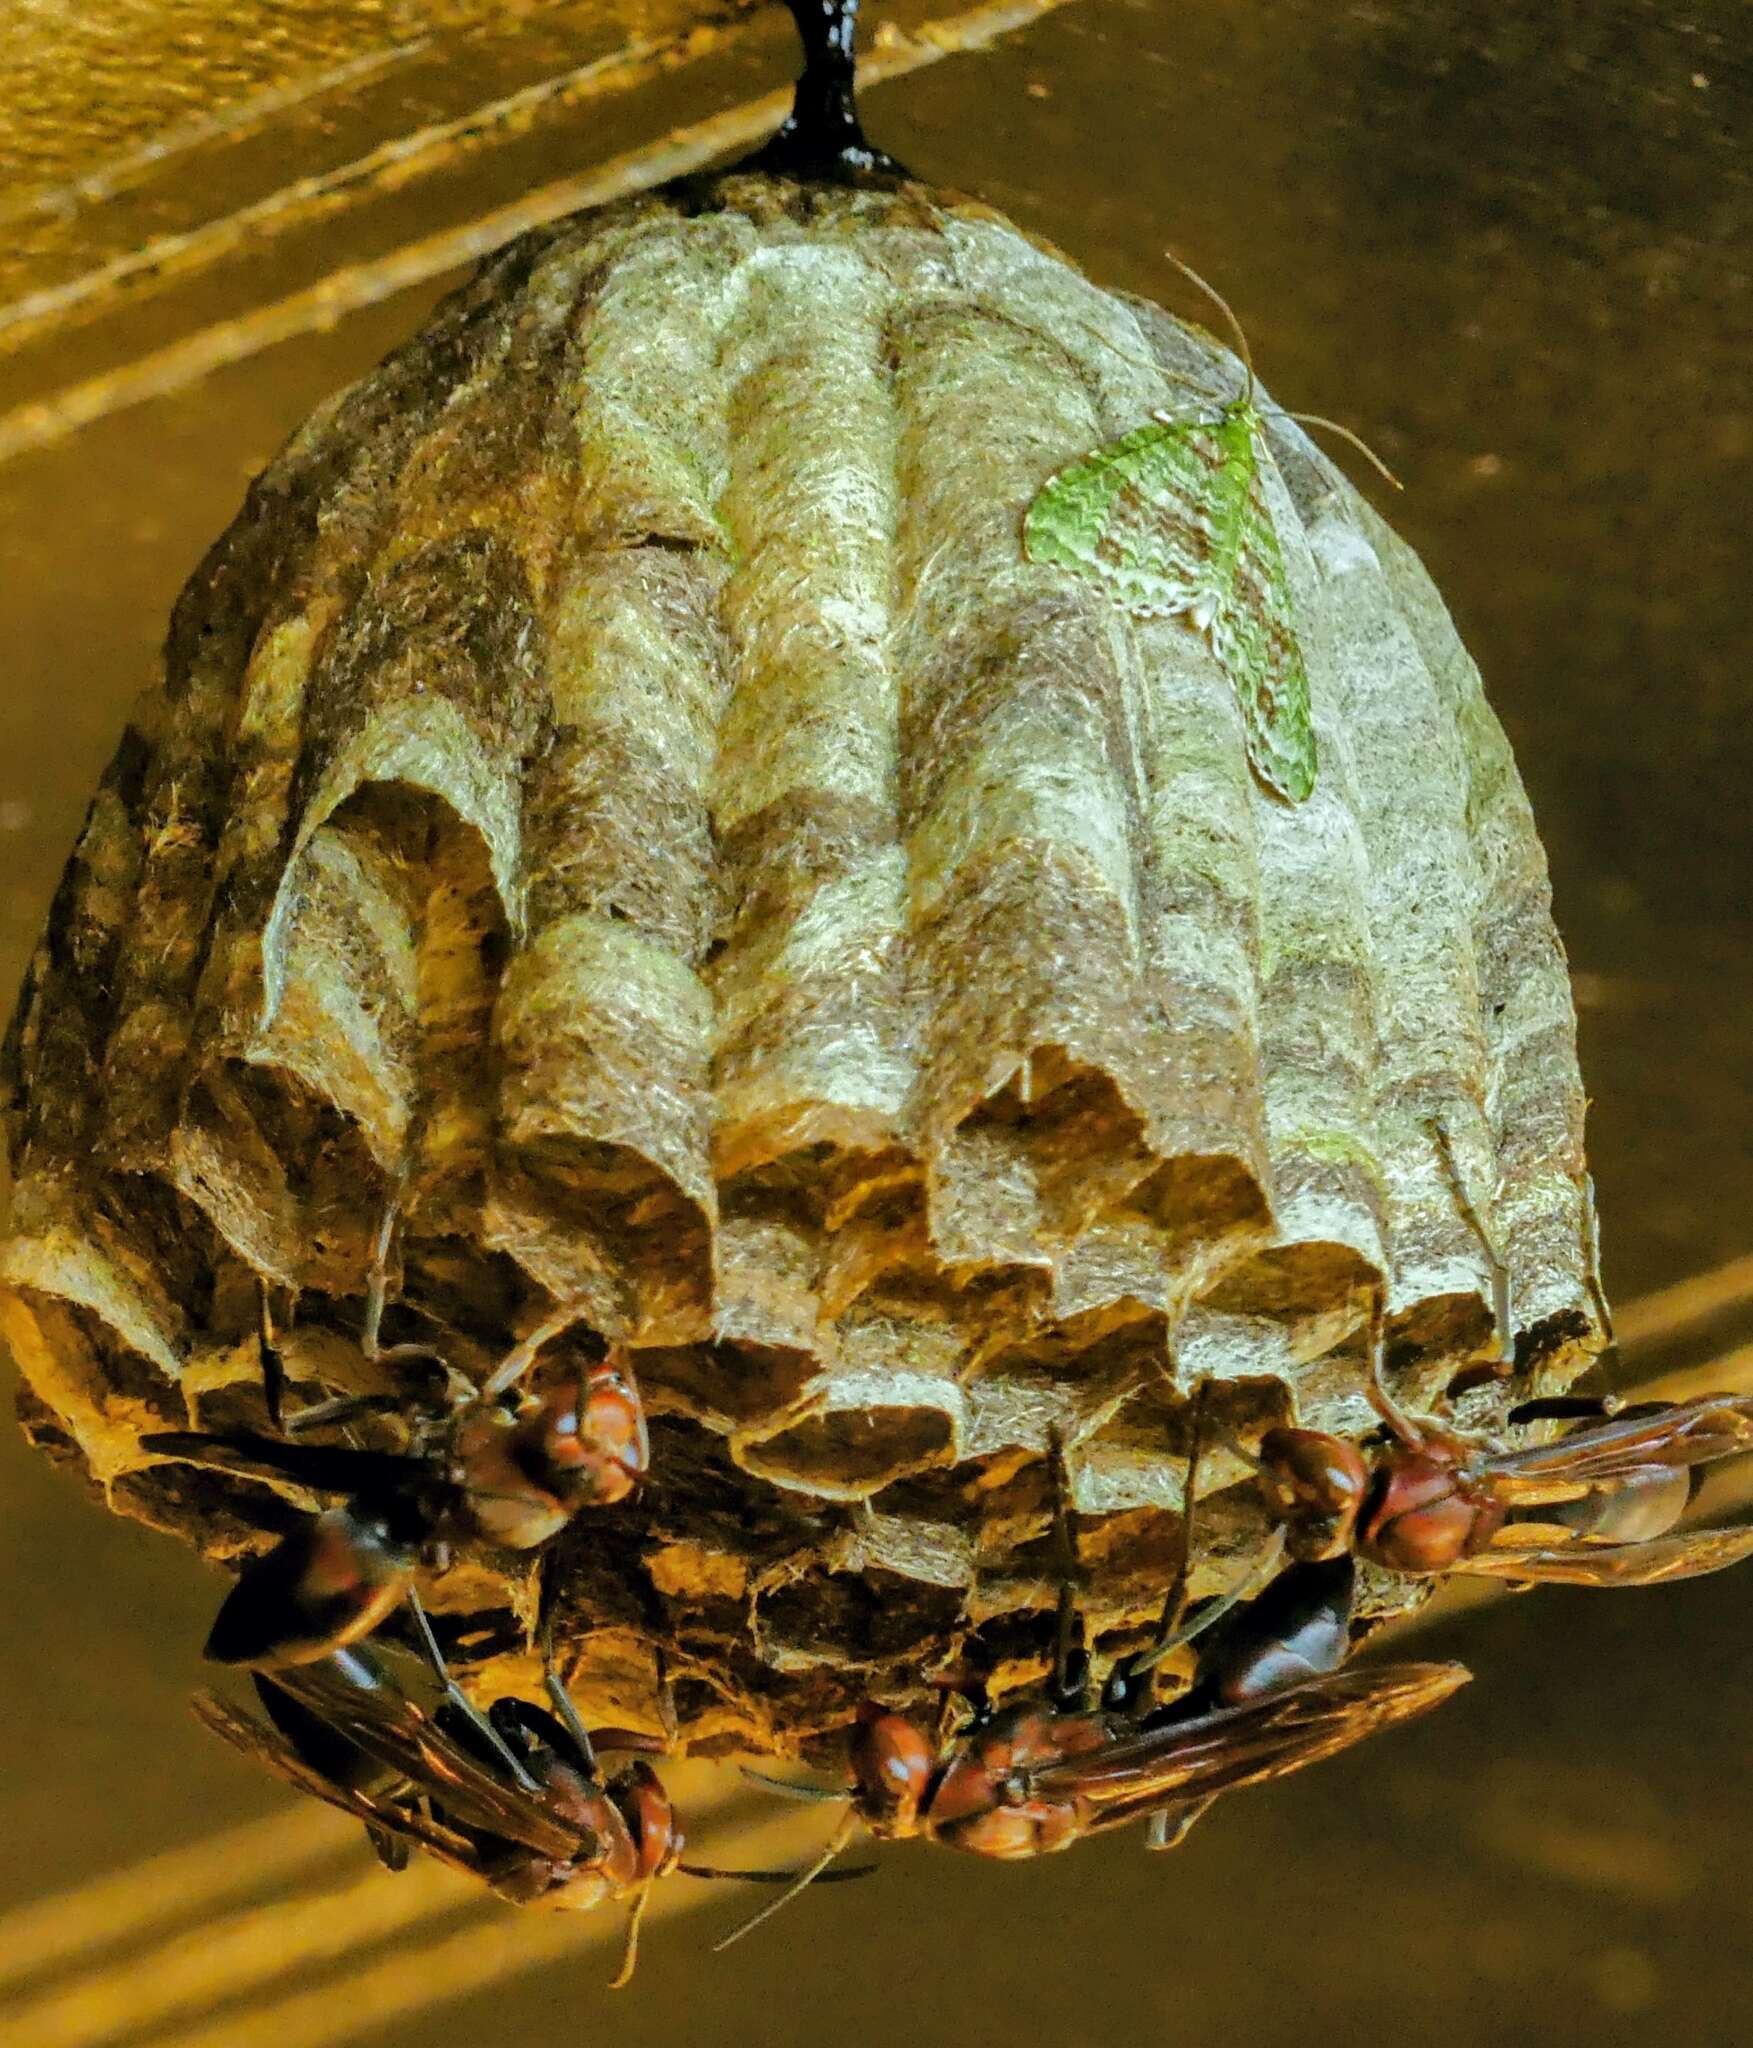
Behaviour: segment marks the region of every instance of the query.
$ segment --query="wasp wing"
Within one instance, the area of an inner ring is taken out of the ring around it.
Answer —
[[[1185,1805],[1243,1785],[1280,1777],[1338,1752],[1369,1735],[1435,1707],[1472,1676],[1457,1663],[1408,1663],[1344,1669],[1249,1704],[1120,1736],[1105,1747],[1029,1772],[1029,1796],[1074,1803],[1087,1827],[1113,1826],[1165,1807]]]
[[[394,1687],[365,1688],[334,1681],[320,1664],[276,1670],[273,1681],[365,1752],[401,1774],[438,1804],[447,1817],[465,1826],[520,1843],[547,1857],[564,1860],[577,1857],[581,1847],[580,1830],[555,1818],[542,1800],[470,1754],[414,1701]]]
[[[1753,1556],[1753,1526],[1732,1529],[1691,1531],[1628,1544],[1592,1544],[1585,1540],[1548,1546],[1497,1545],[1458,1562],[1449,1569],[1463,1574],[1532,1582],[1617,1587],[1657,1584],[1708,1575]]]
[[[380,1856],[388,1863],[379,1839],[386,1836],[416,1843],[444,1861],[477,1877],[480,1866],[467,1839],[411,1810],[336,1783],[304,1763],[277,1732],[214,1693],[202,1692],[192,1697],[191,1708],[203,1725],[285,1782],[362,1822]]]
[[[400,1454],[347,1446],[281,1441],[247,1432],[220,1434],[175,1431],[150,1433],[140,1437],[141,1448],[156,1455],[251,1475],[266,1473],[287,1478],[317,1491],[352,1495],[381,1493],[405,1484],[410,1476],[424,1470],[421,1460]]]
[[[1495,1496],[1509,1504],[1532,1501],[1611,1482],[1637,1469],[1654,1465],[1677,1468],[1709,1463],[1753,1448],[1753,1396],[1715,1395],[1636,1416],[1577,1429],[1549,1443],[1493,1454],[1479,1468]]]

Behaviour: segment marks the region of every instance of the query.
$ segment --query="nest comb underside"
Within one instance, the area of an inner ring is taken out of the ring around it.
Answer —
[[[1105,293],[987,209],[923,192],[821,190],[745,174],[580,216],[509,245],[382,367],[319,411],[260,479],[176,608],[163,677],[124,738],[69,865],[8,1044],[7,1096],[18,1191],[0,1298],[33,1436],[86,1468],[115,1507],[235,1557],[311,1505],[297,1490],[145,1459],[136,1438],[161,1427],[260,1425],[257,1282],[281,1305],[288,1370],[310,1393],[387,1383],[357,1345],[374,1233],[401,1183],[387,1337],[433,1340],[477,1376],[559,1298],[631,1353],[653,1420],[652,1481],[633,1504],[581,1517],[543,1558],[472,1554],[429,1590],[492,1685],[528,1682],[518,1657],[545,1569],[585,1704],[648,1717],[660,1649],[693,1740],[773,1748],[839,1722],[864,1692],[918,1699],[934,1673],[1039,1670],[1053,1585],[1047,1445],[1065,1439],[1088,1624],[1110,1645],[1154,1612],[1178,1556],[1190,1388],[1211,1377],[1218,1423],[1243,1435],[1277,1419],[1360,1434],[1368,1311],[1385,1286],[1390,1384],[1414,1406],[1467,1386],[1456,1413],[1490,1425],[1511,1395],[1563,1385],[1601,1343],[1570,990],[1528,802],[1476,674],[1421,566],[1291,422],[1268,420],[1265,480],[1310,676],[1320,768],[1313,797],[1290,807],[1251,781],[1232,682],[1188,622],[1130,620],[1091,584],[1023,558],[1021,516],[1049,474],[1160,409],[1212,413],[1239,388],[1233,357],[1154,307]],[[1241,1464],[1224,1452],[1203,1466],[1197,1593],[1225,1582],[1264,1530]],[[1416,1588],[1383,1580],[1371,1610],[1408,1604]]]

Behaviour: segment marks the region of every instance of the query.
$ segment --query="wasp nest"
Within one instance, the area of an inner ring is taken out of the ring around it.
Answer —
[[[651,1483],[626,1506],[583,1515],[543,1556],[468,1555],[429,1590],[489,1684],[512,1682],[544,1570],[585,1702],[648,1713],[658,1650],[693,1740],[772,1747],[834,1725],[865,1692],[915,1700],[934,1673],[1040,1669],[1052,1582],[1048,1444],[1065,1441],[1088,1626],[1110,1645],[1154,1611],[1177,1561],[1191,1388],[1211,1378],[1220,1445],[1280,1418],[1360,1434],[1371,1302],[1386,1287],[1388,1378],[1401,1397],[1489,1424],[1512,1392],[1563,1384],[1600,1344],[1570,993],[1527,799],[1475,673],[1420,565],[1293,424],[1269,418],[1265,483],[1310,675],[1321,772],[1308,801],[1285,805],[1251,780],[1232,683],[1185,621],[1132,621],[1095,586],[1023,556],[1021,517],[1050,473],[1159,408],[1215,408],[1238,389],[1233,357],[1154,307],[1107,294],[988,210],[909,187],[859,192],[736,175],[574,219],[510,245],[378,371],[319,411],[257,483],[176,608],[164,675],[122,743],[68,868],[9,1043],[8,1088],[17,1191],[3,1310],[37,1441],[86,1467],[115,1507],[235,1557],[290,1525],[309,1495],[143,1455],[138,1435],[169,1426],[261,1426],[257,1283],[277,1302],[295,1394],[394,1383],[358,1344],[374,1236],[399,1186],[386,1336],[435,1342],[476,1377],[560,1299],[629,1351],[653,1419]],[[1264,1530],[1243,1465],[1225,1448],[1203,1465],[1199,1592],[1228,1581]],[[1383,1580],[1375,1612],[1415,1593]]]

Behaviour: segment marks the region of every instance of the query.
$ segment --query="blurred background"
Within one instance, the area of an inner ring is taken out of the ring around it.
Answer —
[[[1481,0],[936,0],[867,0],[867,126],[924,177],[979,193],[1112,284],[1202,316],[1160,258],[1170,244],[1231,296],[1278,401],[1335,415],[1366,436],[1407,482],[1401,498],[1358,476],[1427,560],[1484,672],[1542,822],[1575,980],[1620,1384],[1753,1388],[1753,680],[1746,627],[1753,300],[1753,65],[1744,0],[1604,0],[1521,9]],[[706,1950],[750,1905],[728,1887],[669,1886],[633,1990],[609,1999],[615,1924],[516,1914],[438,1869],[381,1876],[341,1816],[306,1809],[198,1730],[183,1706],[218,1584],[174,1544],[104,1516],[0,1430],[9,1639],[0,1674],[0,2034],[22,2048],[309,2048],[575,2040],[889,2044],[1173,2040],[1617,2043],[1664,2032],[1703,2048],[1745,2040],[1753,1902],[1744,1874],[1753,1803],[1743,1740],[1753,1679],[1753,1572],[1667,1590],[1439,1601],[1405,1642],[1472,1663],[1480,1681],[1435,1717],[1276,1788],[1229,1801],[1169,1860],[1122,1838],[1015,1869],[900,1846],[866,1885],[816,1893],[722,1959]],[[749,146],[777,120],[794,60],[791,21],[777,6],[406,0],[38,0],[0,25],[0,989],[9,1003],[91,789],[154,659],[172,598],[254,473],[315,402],[409,332],[473,253],[524,224]],[[722,1862],[795,1854],[824,1824],[707,1793],[694,1846]]]

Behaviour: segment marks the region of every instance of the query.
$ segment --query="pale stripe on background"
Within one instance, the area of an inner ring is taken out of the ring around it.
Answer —
[[[240,1871],[261,1885],[271,1884],[321,1858],[334,1859],[347,1837],[336,1830],[338,1817],[311,1801],[294,1808],[162,1854],[58,1896],[18,1908],[0,1917],[0,1992],[24,1976],[34,1977],[85,1950],[109,1946],[143,1927],[199,1914],[215,1899],[238,1890]]]
[[[0,224],[37,214],[65,217],[107,200],[156,173],[179,154],[213,141],[237,141],[253,134],[275,116],[305,109],[329,94],[351,87],[426,52],[432,40],[424,35],[218,107],[158,133],[139,147],[95,165],[57,184],[29,187],[0,201]]]
[[[298,180],[228,214],[185,231],[158,236],[103,265],[0,307],[0,343],[10,349],[127,291],[131,299],[152,286],[194,275],[240,250],[332,216],[451,166],[466,152],[526,132],[544,111],[632,87],[704,54],[726,40],[725,31],[707,25],[675,41],[635,40],[621,49],[475,109],[467,115],[391,139],[351,163]]]
[[[337,1862],[354,1829],[341,1817],[309,1803],[0,1916],[0,1987],[56,1974],[48,1988],[0,2003],[0,2036],[36,2048],[114,2048],[177,2021],[176,2048],[327,2048],[581,1949],[595,1952],[585,1969],[607,1979],[623,1922],[618,1909],[581,1916],[515,1910],[488,1899],[469,1880],[424,1860],[394,1879],[373,1864]],[[791,1864],[808,1855],[832,1822],[832,1811],[782,1809],[702,1845],[701,1831],[744,1796],[744,1788],[700,1765],[676,1771],[678,1801],[702,1860],[758,1866]],[[1753,1258],[1743,1258],[1627,1305],[1618,1322],[1644,1341],[1667,1336],[1753,1296]],[[1752,1343],[1639,1388],[1664,1399],[1753,1387]],[[656,1888],[647,1932],[666,1919],[738,1896],[737,1888],[674,1878]],[[1408,1627],[1502,1593],[1496,1582],[1455,1582]],[[252,1902],[264,1889],[303,1887],[266,1905]],[[1753,1493],[1753,1472],[1718,1505]],[[586,1976],[580,1988],[595,1997],[600,1982]],[[394,1940],[388,1954],[365,1953]]]
[[[582,1916],[514,1909],[494,1902],[482,1919],[423,1944],[367,1961],[340,1984],[290,1988],[278,2001],[177,2033],[176,2048],[327,2048],[379,2032],[412,2013],[473,1993],[569,1955],[577,1956],[577,2023],[568,2040],[600,2039],[614,2014],[605,1988],[619,1961],[625,1916],[618,1908]],[[667,1935],[662,1923],[714,1904],[726,1931],[756,1909],[761,1897],[749,1887],[693,1881],[678,1875],[656,1887],[645,1919],[640,1968],[662,1969]],[[751,1866],[799,1862],[818,1846],[838,1809],[827,1808],[811,1816],[784,1809],[779,1819],[738,1832],[733,1843],[737,1860]],[[715,1937],[710,1929],[667,1937],[701,1944]]]
[[[0,463],[50,445],[111,414],[186,389],[216,371],[308,332],[329,330],[346,316],[473,262],[523,231],[692,172],[771,133],[791,107],[790,87],[673,131],[664,141],[615,157],[588,172],[547,185],[472,221],[405,245],[387,256],[335,271],[321,282],[236,318],[219,322],[145,357],[0,415]],[[861,62],[860,81],[866,87],[976,48],[1052,13],[1068,0],[988,0],[988,4],[884,37]]]
[[[619,1907],[584,1915],[514,1909],[490,1897],[478,1883],[423,1857],[393,1877],[366,1855],[357,1826],[311,1801],[299,1807],[0,1918],[0,1950],[10,1980],[50,1978],[42,1987],[0,1999],[0,2038],[37,2048],[118,2048],[145,2035],[230,2048],[315,2048],[579,1948],[601,1949],[593,1991],[612,1974],[626,1917]],[[751,1866],[790,1865],[813,1850],[825,1827],[819,1813],[780,1807],[759,1823],[727,1832],[701,1855]],[[698,1781],[681,1808],[695,1838],[747,1788],[696,1766],[677,1768],[674,1779]],[[673,1913],[744,1896],[744,1888],[675,1876],[655,1888],[646,1930]],[[79,1971],[82,1950],[98,1960]]]
[[[1681,1333],[1683,1329],[1741,1305],[1753,1304],[1753,1252],[1710,1270],[1637,1299],[1615,1313],[1615,1322],[1621,1350]]]

